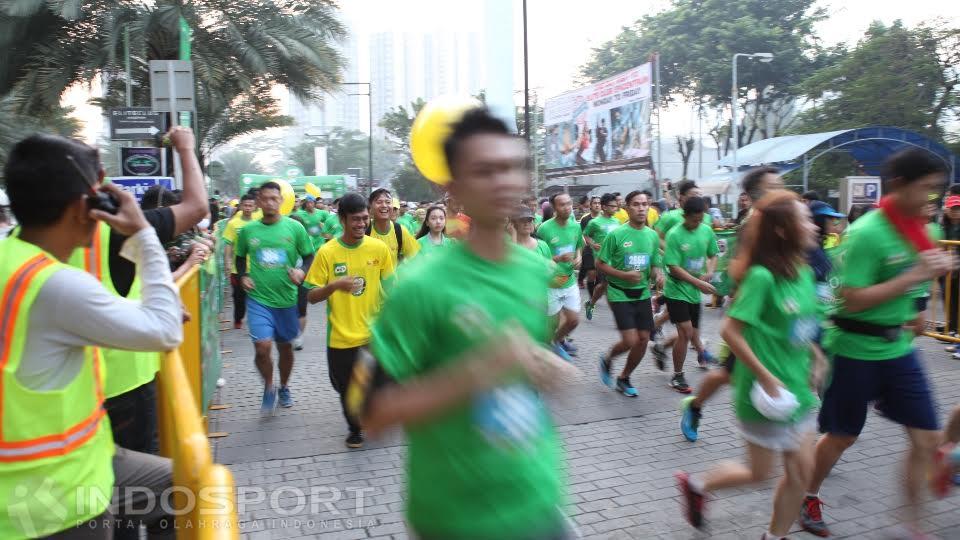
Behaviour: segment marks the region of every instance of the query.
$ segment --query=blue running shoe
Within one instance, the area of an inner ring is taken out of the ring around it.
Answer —
[[[708,351],[704,350],[703,352],[698,355],[698,361],[700,369],[709,369],[710,366],[714,366],[718,364],[717,358]]]
[[[289,408],[293,406],[294,402],[293,402],[289,388],[285,386],[283,386],[278,390],[279,406],[285,408]]]
[[[616,382],[617,390],[623,394],[628,397],[637,397],[638,393],[636,389],[631,385],[629,378],[618,378]]]
[[[694,396],[682,399],[681,406],[682,415],[680,423],[680,429],[684,437],[691,442],[696,442],[698,438],[698,429],[701,416],[701,412],[692,407]]]
[[[572,340],[568,339],[564,339],[560,345],[572,356],[577,356],[579,348],[573,344]]]
[[[273,386],[269,385],[264,388],[261,406],[261,414],[265,416],[272,416],[275,412],[277,405],[277,391]]]
[[[588,321],[593,319],[594,312],[595,306],[592,302],[588,301],[585,304],[585,314]]]
[[[564,348],[558,343],[554,342],[551,347],[551,350],[558,356],[562,359],[566,361],[571,363],[573,362],[572,358]]]
[[[601,354],[599,361],[599,369],[600,379],[603,385],[612,388],[613,386],[613,379],[610,373],[611,365],[609,361],[605,355]]]

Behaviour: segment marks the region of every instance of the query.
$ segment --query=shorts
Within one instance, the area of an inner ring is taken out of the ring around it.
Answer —
[[[621,331],[636,329],[642,331],[653,332],[654,328],[654,323],[650,300],[645,300],[638,300],[618,302],[609,302],[610,307],[614,317],[617,329]]]
[[[247,295],[247,324],[251,338],[254,342],[268,340],[272,340],[279,344],[284,344],[293,341],[299,333],[299,320],[296,306],[281,308],[267,307]]]
[[[573,312],[578,313],[580,309],[580,301],[581,303],[580,291],[575,281],[573,281],[570,286],[563,288],[552,288],[548,289],[548,309],[547,314],[551,316],[555,315],[563,309]]]
[[[595,259],[592,250],[584,249],[582,256],[581,266],[580,271],[585,272],[595,269]]]
[[[832,378],[824,396],[819,417],[820,432],[842,435],[858,436],[863,428],[870,402],[876,402],[878,409],[889,419],[906,427],[927,430],[938,430],[939,425],[931,390],[915,351],[905,356],[889,360],[858,360],[836,355],[833,360]]]
[[[738,421],[743,437],[748,442],[769,450],[781,452],[798,450],[809,437],[816,432],[816,416],[812,412],[796,422],[789,423],[766,421]]]
[[[694,328],[699,328],[701,315],[701,306],[699,303],[695,304],[684,301],[667,298],[666,300],[668,313],[670,317],[670,321],[675,325],[690,321]]]

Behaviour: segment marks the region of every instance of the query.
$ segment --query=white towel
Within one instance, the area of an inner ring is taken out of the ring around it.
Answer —
[[[779,396],[775,398],[772,397],[765,392],[759,383],[755,381],[752,387],[750,394],[751,401],[755,408],[765,417],[771,420],[778,421],[785,421],[790,419],[799,406],[799,403],[795,395],[782,387],[779,388]]]

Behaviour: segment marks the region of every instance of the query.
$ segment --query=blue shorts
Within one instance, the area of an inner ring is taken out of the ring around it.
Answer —
[[[294,340],[299,333],[299,323],[297,305],[284,308],[276,308],[265,306],[256,301],[248,295],[246,299],[247,307],[247,324],[251,338],[254,342],[266,340],[272,340],[278,343],[288,343]]]
[[[938,430],[939,426],[931,389],[915,351],[905,356],[889,360],[858,360],[836,355],[833,360],[832,380],[824,396],[819,416],[819,428],[822,433],[858,436],[862,431],[870,402],[876,402],[877,407],[885,417],[908,428],[928,430]]]

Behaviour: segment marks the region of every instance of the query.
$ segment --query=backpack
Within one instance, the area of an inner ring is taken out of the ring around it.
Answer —
[[[397,241],[397,251],[398,263],[403,260],[403,253],[402,255],[403,243],[402,228],[400,224],[396,222],[392,222],[395,236]],[[366,232],[367,236],[371,234],[373,226],[372,220],[368,225]]]

